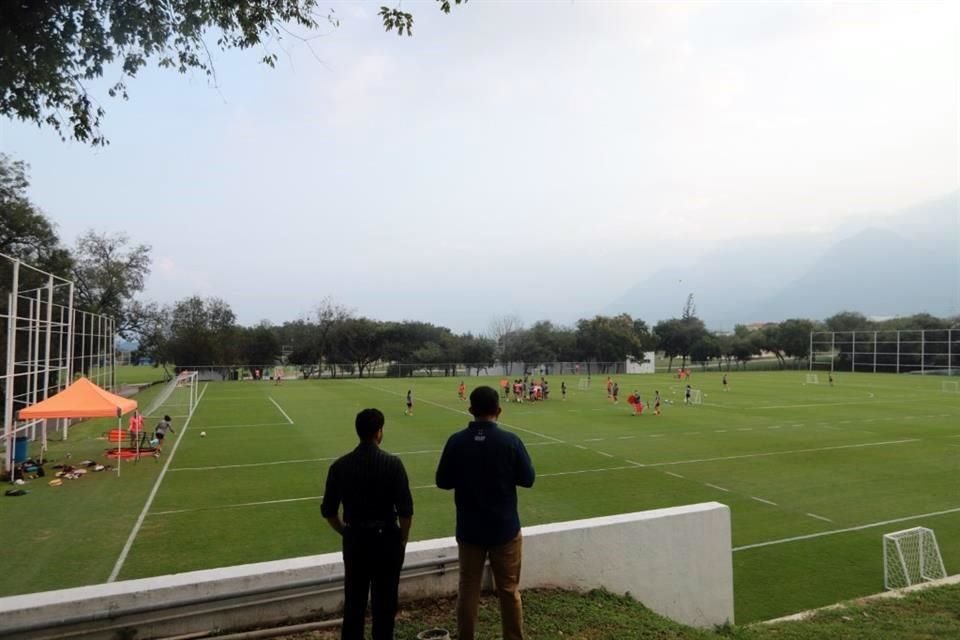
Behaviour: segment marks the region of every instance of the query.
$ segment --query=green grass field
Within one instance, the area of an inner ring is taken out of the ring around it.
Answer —
[[[949,574],[960,570],[960,419],[960,395],[941,392],[939,378],[839,373],[835,386],[805,385],[803,372],[730,373],[731,390],[723,394],[718,373],[694,373],[692,384],[705,393],[703,406],[682,407],[682,385],[668,376],[619,376],[623,399],[636,387],[647,400],[657,387],[668,401],[663,416],[632,416],[629,406],[608,403],[600,376],[589,391],[577,391],[577,378],[570,375],[568,401],[559,400],[560,377],[550,380],[554,398],[547,402],[505,405],[501,424],[519,434],[528,446],[539,476],[533,490],[521,490],[521,522],[529,525],[716,500],[732,508],[737,622],[764,619],[883,590],[881,534],[922,525],[935,529]],[[388,416],[383,447],[402,456],[415,492],[414,540],[453,535],[453,495],[432,487],[435,466],[447,435],[466,424],[465,404],[456,398],[457,378],[267,383],[263,382],[203,383],[200,404],[187,428],[181,418],[162,458],[123,465],[121,474],[100,473],[54,488],[35,480],[27,496],[0,500],[0,520],[7,532],[0,595],[104,582],[119,563],[120,580],[338,550],[339,540],[318,514],[327,465],[354,446],[353,417],[360,408],[379,407]],[[91,421],[73,430],[70,441],[52,443],[50,460],[99,456],[106,443],[96,438],[110,425]],[[403,395],[411,387],[416,395],[415,416],[404,416]],[[143,512],[142,522],[126,555],[122,551]],[[156,386],[138,398],[147,406]],[[467,387],[494,380],[470,378]]]

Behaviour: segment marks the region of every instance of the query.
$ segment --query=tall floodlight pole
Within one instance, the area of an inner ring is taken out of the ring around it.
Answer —
[[[877,331],[874,331],[873,358],[873,373],[877,373]]]
[[[813,370],[814,346],[814,333],[815,332],[811,331],[809,339],[809,351],[808,366],[808,370],[812,372]]]

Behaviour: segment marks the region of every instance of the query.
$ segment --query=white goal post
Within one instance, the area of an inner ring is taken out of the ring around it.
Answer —
[[[702,405],[703,400],[702,399],[703,395],[701,390],[697,389],[691,389],[690,396],[690,404],[695,405]]]
[[[198,385],[198,379],[199,375],[197,371],[182,371],[167,383],[154,398],[148,407],[142,411],[143,415],[148,418],[158,418],[168,415],[176,419],[185,419],[191,416],[199,400]]]
[[[805,384],[819,384],[818,374],[814,373],[808,373],[805,377]]]
[[[945,380],[941,382],[941,392],[946,393],[960,394],[960,381],[955,381]]]
[[[589,390],[590,384],[590,377],[580,377],[578,383],[578,390],[584,391]]]
[[[883,535],[884,587],[888,590],[899,589],[923,582],[946,577],[946,572],[934,532],[930,528],[916,527]]]

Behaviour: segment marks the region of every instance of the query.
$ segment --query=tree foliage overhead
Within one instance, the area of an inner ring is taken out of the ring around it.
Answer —
[[[325,23],[337,27],[340,22],[332,11],[325,15],[318,12],[318,0],[62,0],[50,1],[0,1],[0,115],[54,128],[64,140],[69,137],[94,145],[108,144],[100,127],[106,112],[91,84],[103,76],[116,77],[105,92],[111,97],[128,98],[128,81],[149,63],[183,73],[198,71],[216,81],[212,50],[263,48],[262,62],[273,67],[283,39],[307,39],[295,31],[310,33]],[[413,14],[398,8],[382,7],[379,11],[385,30],[412,36]],[[443,13],[467,0],[437,0]]]
[[[15,161],[0,152],[0,253],[22,260],[36,267],[62,277],[68,276],[73,264],[69,251],[62,246],[53,224],[29,199],[26,192],[29,186],[26,163]]]

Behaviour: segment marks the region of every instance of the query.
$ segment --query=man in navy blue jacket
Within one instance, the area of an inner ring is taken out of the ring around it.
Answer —
[[[485,561],[489,558],[500,603],[503,640],[523,640],[522,603],[519,588],[522,548],[516,486],[533,487],[535,473],[529,454],[519,437],[500,428],[496,421],[500,414],[499,395],[492,387],[480,386],[470,394],[470,412],[475,418],[466,428],[450,436],[444,448],[436,474],[436,485],[442,489],[454,489],[457,516],[456,533],[459,551],[459,592],[457,610],[459,640],[473,640]]]

